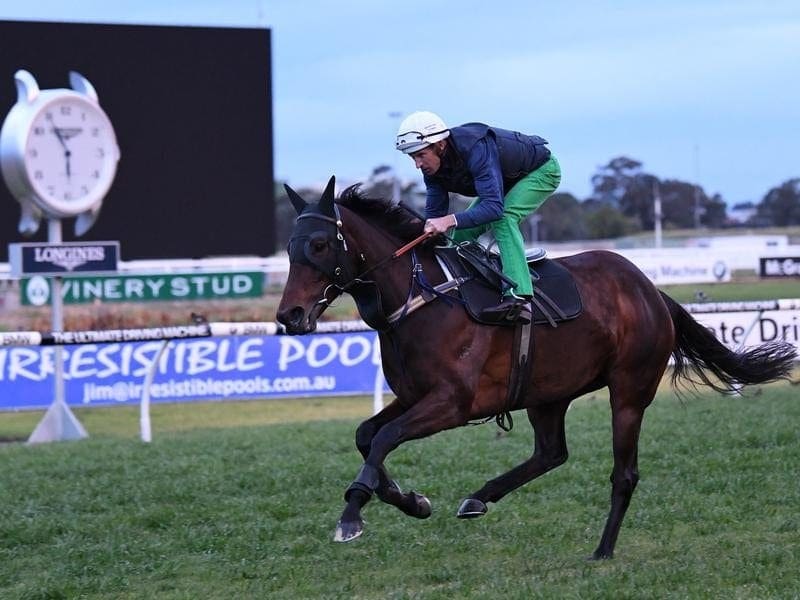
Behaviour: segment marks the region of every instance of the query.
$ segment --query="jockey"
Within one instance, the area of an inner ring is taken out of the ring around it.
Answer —
[[[508,289],[500,303],[484,310],[480,316],[492,321],[513,320],[528,323],[531,319],[530,301],[533,290],[519,223],[540,207],[559,185],[561,176],[559,163],[546,146],[548,142],[540,137],[488,126],[481,123],[469,123],[449,129],[440,117],[431,112],[421,111],[410,114],[399,126],[395,148],[410,156],[422,173],[427,191],[424,232],[439,234],[455,228],[452,238],[457,242],[476,239],[490,229],[498,243],[504,275],[516,283],[515,287]],[[455,192],[475,199],[465,211],[449,214],[449,192]]]

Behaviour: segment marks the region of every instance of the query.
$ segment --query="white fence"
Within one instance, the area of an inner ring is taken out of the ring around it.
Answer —
[[[149,408],[150,404],[150,390],[161,356],[170,341],[209,337],[240,336],[271,336],[284,334],[282,327],[273,322],[213,322],[181,326],[110,330],[99,331],[47,332],[24,331],[0,333],[0,346],[48,346],[101,344],[163,340],[159,351],[152,360],[145,376],[140,404],[140,421],[141,439],[147,442],[152,439]],[[684,305],[697,320],[713,331],[719,340],[734,351],[767,342],[788,341],[800,350],[800,298],[752,302],[720,302]],[[50,437],[55,429],[71,427],[80,434],[83,430],[64,403],[57,407],[51,406],[35,434],[43,428],[48,431],[39,438],[30,441],[50,441],[75,438]],[[319,322],[317,332],[323,334],[356,332],[370,330],[363,321]],[[378,359],[374,368],[373,403],[376,413],[383,405],[384,378]]]

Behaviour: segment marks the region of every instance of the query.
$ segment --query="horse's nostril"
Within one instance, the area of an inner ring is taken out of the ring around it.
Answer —
[[[288,310],[280,311],[277,315],[277,320],[281,323],[288,326],[297,326],[301,325],[305,315],[304,309],[298,305]]]

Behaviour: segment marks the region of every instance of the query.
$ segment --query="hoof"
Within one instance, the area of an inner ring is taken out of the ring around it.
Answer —
[[[432,508],[431,503],[428,498],[423,495],[418,494],[414,492],[412,492],[415,501],[416,509],[411,516],[421,519],[425,519],[431,516],[432,512]]]
[[[336,542],[347,542],[357,539],[363,532],[363,521],[349,522],[338,521],[333,540]]]
[[[461,519],[469,519],[481,517],[488,511],[486,504],[479,500],[474,498],[468,498],[463,501],[458,510],[456,516]]]

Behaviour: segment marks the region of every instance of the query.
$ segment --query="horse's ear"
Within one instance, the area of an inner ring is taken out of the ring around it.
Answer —
[[[308,203],[296,192],[290,187],[286,184],[284,184],[284,187],[290,200],[292,203],[298,215],[304,210]]]
[[[319,208],[322,213],[329,216],[335,216],[333,207],[334,201],[335,176],[332,176],[329,181],[319,201]]]

